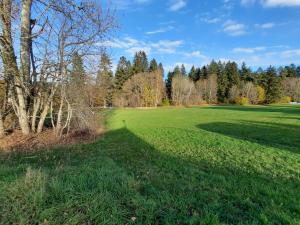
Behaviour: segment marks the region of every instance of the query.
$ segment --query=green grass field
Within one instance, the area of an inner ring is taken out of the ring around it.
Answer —
[[[7,224],[143,224],[300,224],[300,106],[241,107],[233,106],[212,106],[210,107],[175,108],[164,108],[143,110],[133,109],[116,110],[108,112],[107,133],[97,143],[74,146],[68,149],[62,148],[25,154],[1,154],[0,159],[0,224]]]

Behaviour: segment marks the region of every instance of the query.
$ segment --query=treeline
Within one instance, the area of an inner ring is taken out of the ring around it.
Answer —
[[[100,95],[105,99],[100,101],[102,106],[141,107],[148,107],[162,105],[188,105],[225,103],[238,104],[267,104],[279,102],[286,103],[292,101],[300,101],[300,67],[293,64],[283,67],[277,68],[271,66],[264,70],[260,68],[254,71],[244,63],[239,67],[236,62],[220,62],[213,61],[208,65],[198,68],[193,66],[188,73],[184,65],[176,66],[172,71],[168,72],[166,81],[163,79],[164,73],[163,65],[152,59],[149,63],[145,52],[141,51],[136,53],[132,62],[128,61],[124,56],[120,58],[114,77],[111,68],[111,62],[107,55],[102,56],[107,60],[101,60],[99,76],[103,78],[101,91],[110,90],[105,94]],[[109,85],[103,85],[109,80]]]

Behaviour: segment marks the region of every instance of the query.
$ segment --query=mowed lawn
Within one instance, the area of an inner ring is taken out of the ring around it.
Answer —
[[[64,148],[41,151],[37,153],[0,154],[0,224],[153,224],[300,224],[300,106],[275,106],[242,107],[232,106],[217,106],[182,108],[134,109],[115,110],[107,112],[107,133],[98,141],[92,144],[77,145],[68,149]]]

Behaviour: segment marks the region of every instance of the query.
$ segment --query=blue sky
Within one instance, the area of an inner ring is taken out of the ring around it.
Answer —
[[[188,70],[192,65],[199,66],[209,63],[212,59],[221,60],[234,60],[240,63],[244,61],[250,66],[255,68],[259,66],[266,67],[271,64],[278,66],[292,63],[300,64],[300,0],[182,0],[110,0],[113,7],[117,9],[117,17],[120,27],[105,45],[109,47],[115,65],[122,54],[131,60],[135,51],[142,50],[147,52],[149,59],[154,58],[163,63],[166,72],[178,64],[185,64]]]

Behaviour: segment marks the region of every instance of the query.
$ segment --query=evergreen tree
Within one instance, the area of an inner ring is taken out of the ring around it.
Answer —
[[[203,66],[201,69],[199,79],[207,79],[208,75],[208,71],[206,66]]]
[[[262,85],[264,88],[266,92],[266,102],[269,103],[273,103],[277,101],[278,101],[281,96],[281,85],[279,77],[277,76],[276,69],[273,67],[271,65],[263,75],[262,80]]]
[[[297,77],[297,66],[296,68],[295,64],[291,64],[291,65],[287,67],[288,73],[288,77]]]
[[[130,61],[128,60],[123,56],[122,56],[119,61],[117,67],[115,75],[115,88],[118,90],[122,89],[122,87],[125,82],[125,81],[129,79],[131,75],[131,70],[132,70]]]
[[[196,69],[195,69],[194,65],[193,65],[188,75],[189,79],[195,82],[197,81],[196,73]]]
[[[158,68],[160,70],[162,74],[163,77],[164,75],[164,69],[162,63],[159,63]]]
[[[169,100],[170,98],[171,100],[172,92],[172,80],[174,76],[174,73],[170,71],[169,70],[167,77],[166,82],[165,80],[166,90],[166,94]]]
[[[71,82],[77,83],[75,84],[77,85],[83,85],[85,82],[86,77],[84,69],[83,60],[82,58],[77,51],[73,53],[72,60],[72,65],[71,78]]]
[[[229,88],[230,88],[235,85],[239,85],[240,83],[240,77],[237,64],[234,62],[229,62],[231,61],[227,62],[227,63],[225,67],[225,73],[228,79],[229,84]]]
[[[289,72],[288,67],[280,67],[278,68],[279,76],[283,79],[284,79],[289,76]]]
[[[99,68],[97,76],[97,85],[101,94],[102,102],[103,100],[103,105],[104,107],[113,105],[112,104],[113,82],[113,73],[111,69],[112,67],[112,63],[110,58],[106,53],[102,53],[101,55]]]
[[[218,65],[213,59],[212,61],[208,67],[208,73],[209,75],[213,74],[217,74],[218,70]]]
[[[140,51],[136,53],[135,52],[134,61],[133,59],[133,64],[132,68],[133,74],[135,74],[143,72],[147,72],[148,70],[148,61],[146,53],[144,51]]]
[[[150,61],[149,72],[152,72],[158,70],[158,65],[155,59],[153,59]]]
[[[300,66],[298,66],[297,69],[297,77],[300,77]]]
[[[219,61],[218,65],[217,80],[218,86],[217,93],[218,101],[222,103],[226,102],[228,98],[229,94],[229,82],[227,74],[226,74],[224,69],[224,65]]]
[[[186,76],[187,75],[186,70],[184,64],[182,64],[180,69],[181,75]]]
[[[247,82],[251,82],[255,83],[255,81],[254,77],[250,68],[246,66],[245,62],[243,62],[241,67],[240,74],[241,79]]]

